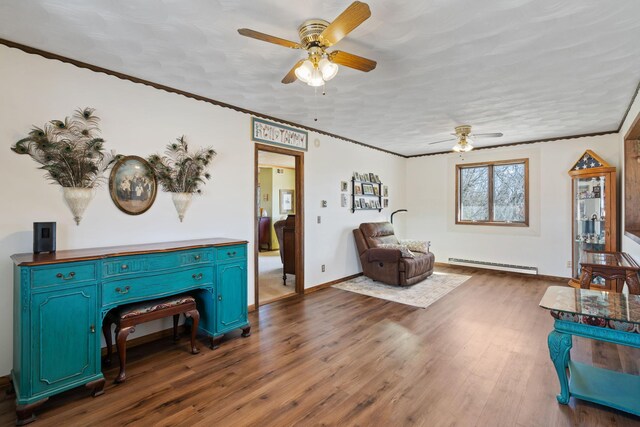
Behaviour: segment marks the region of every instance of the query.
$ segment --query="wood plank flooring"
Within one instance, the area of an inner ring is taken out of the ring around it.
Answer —
[[[128,354],[127,383],[118,386],[111,383],[117,374],[117,364],[104,371],[108,381],[105,395],[91,399],[83,388],[51,398],[38,412],[39,419],[34,426],[145,425],[170,426],[304,426],[309,425],[366,426],[640,426],[640,418],[573,399],[568,406],[559,405],[554,398],[560,387],[548,355],[546,337],[552,327],[552,317],[537,305],[546,287],[555,283],[539,279],[471,269],[438,268],[442,271],[473,275],[471,279],[425,310],[331,288],[266,305],[250,315],[253,336],[243,339],[236,332],[215,351],[210,351],[202,339],[200,355],[189,355],[186,336],[176,345],[169,338],[132,348]],[[640,350],[575,338],[572,359],[637,374],[640,366]],[[11,398],[0,401],[0,425],[13,425],[15,407]]]

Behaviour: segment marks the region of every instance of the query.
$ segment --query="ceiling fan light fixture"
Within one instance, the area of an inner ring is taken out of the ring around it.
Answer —
[[[311,78],[315,69],[314,65],[311,61],[307,59],[295,70],[295,74],[298,79],[304,82],[309,84]]]
[[[322,77],[325,82],[330,80],[334,78],[338,71],[338,65],[332,62],[324,56],[319,62],[318,66],[322,74]]]
[[[463,144],[459,142],[452,148],[453,151],[458,152],[467,152],[472,150],[473,148],[472,144],[466,143]]]
[[[310,86],[314,87],[318,87],[324,85],[325,81],[324,82],[322,74],[319,68],[315,67],[312,72],[309,81],[306,83]]]

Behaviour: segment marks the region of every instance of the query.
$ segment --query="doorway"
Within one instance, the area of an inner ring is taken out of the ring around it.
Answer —
[[[254,207],[255,217],[255,307],[277,301],[304,292],[304,264],[303,237],[304,233],[303,184],[304,153],[272,146],[256,144],[255,149],[255,203]]]

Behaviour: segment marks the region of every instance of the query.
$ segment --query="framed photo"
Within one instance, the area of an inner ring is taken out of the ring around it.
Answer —
[[[376,198],[375,203],[375,207],[379,209],[381,209],[381,207],[380,200],[377,200]]]
[[[354,202],[354,208],[356,209],[360,209],[361,207],[360,201],[359,199],[355,199]]]
[[[361,173],[361,181],[369,181],[369,174],[367,173]]]
[[[362,184],[362,191],[364,195],[374,195],[374,188],[372,184]]]
[[[383,204],[384,208],[388,208],[389,204],[389,199],[385,199],[387,198],[383,199]]]
[[[359,181],[360,180],[360,176],[358,172],[353,172],[353,178],[355,181]]]
[[[341,196],[341,207],[347,207],[348,202],[347,195],[348,194],[342,193]]]
[[[294,190],[284,190],[280,189],[279,192],[280,210],[280,214],[295,214],[295,207]]]
[[[379,196],[380,195],[379,192],[379,187],[377,186],[373,186],[373,191],[375,196]]]
[[[381,183],[381,181],[378,175],[374,175],[375,181],[373,182],[380,183]]]
[[[147,211],[153,204],[155,200],[157,192],[157,181],[150,166],[146,160],[137,156],[125,156],[118,161],[113,167],[109,179],[109,189],[111,197],[115,205],[123,212],[130,215],[138,215]]]
[[[354,187],[354,194],[357,195],[361,195],[362,193],[362,188],[360,184],[355,184]]]
[[[388,197],[388,186],[384,185],[386,186],[383,186],[383,197]]]
[[[344,192],[348,191],[348,183],[345,181],[341,181],[340,187],[342,192]]]
[[[360,198],[360,205],[363,210],[366,206],[366,203],[364,198]]]
[[[376,182],[375,178],[375,174],[371,173],[369,173],[369,181],[374,183]]]

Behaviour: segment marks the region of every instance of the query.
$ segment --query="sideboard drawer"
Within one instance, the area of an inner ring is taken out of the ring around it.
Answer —
[[[95,263],[66,263],[52,266],[33,268],[31,271],[31,287],[36,288],[58,285],[65,285],[97,280],[97,269]]]
[[[243,246],[237,245],[239,246],[230,246],[218,248],[216,250],[216,259],[220,261],[236,259],[242,259],[246,258],[246,245],[241,245]]]
[[[194,249],[196,250],[178,251],[161,254],[124,256],[115,258],[111,258],[103,262],[103,278],[115,278],[135,275],[138,273],[145,273],[165,270],[188,266],[195,266],[213,261],[213,251],[210,249]]]
[[[165,274],[160,274],[152,276],[147,276],[143,278],[118,280],[102,284],[102,305],[104,306],[121,304],[151,298],[158,298],[165,294],[178,293],[191,286],[195,286],[209,284],[213,284],[213,277],[214,269],[211,267],[201,267],[182,271]]]

